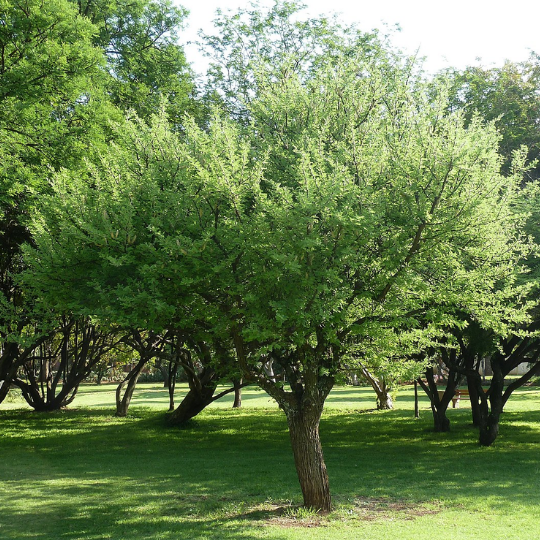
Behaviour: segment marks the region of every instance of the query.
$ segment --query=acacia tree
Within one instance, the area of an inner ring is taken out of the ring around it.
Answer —
[[[201,412],[205,408],[212,403],[230,393],[235,392],[236,397],[244,385],[236,379],[231,387],[216,393],[219,382],[238,378],[238,371],[233,352],[222,343],[216,341],[209,343],[202,341],[194,341],[188,337],[187,341],[189,348],[183,349],[178,357],[178,362],[183,368],[189,384],[189,390],[180,404],[171,414],[168,420],[171,425],[180,425],[185,423]]]
[[[25,360],[16,376],[12,379],[12,384],[18,387],[28,404],[37,411],[48,411],[57,410],[68,405],[74,400],[81,382],[89,376],[94,366],[118,343],[119,338],[112,330],[100,328],[85,319],[69,317],[63,317],[61,327],[49,338],[39,343]]]
[[[376,405],[378,410],[385,410],[392,409],[394,400],[401,382],[415,380],[425,368],[425,362],[419,362],[413,355],[420,349],[424,349],[425,345],[419,345],[418,338],[423,334],[404,326],[398,328],[386,327],[380,324],[374,324],[362,339],[356,340],[354,336],[349,341],[345,347],[348,352],[347,371],[359,374],[372,386],[376,396]]]
[[[108,122],[122,122],[123,110],[134,108],[143,116],[157,108],[161,98],[167,105],[167,110],[176,126],[185,109],[195,110],[193,78],[181,46],[175,41],[187,12],[172,6],[170,2],[157,0],[72,1],[68,0],[6,0],[0,4],[0,207],[2,211],[0,219],[0,380],[6,381],[0,388],[1,402],[18,370],[45,340],[62,339],[61,315],[39,308],[39,301],[23,288],[16,276],[24,269],[21,246],[33,240],[27,225],[39,194],[48,191],[51,171],[62,168],[76,170],[84,159],[92,160],[112,136]]]
[[[477,298],[494,290],[497,281],[512,273],[520,246],[516,233],[517,219],[508,204],[515,198],[517,179],[500,177],[495,131],[475,121],[465,130],[461,114],[447,115],[445,96],[434,101],[420,88],[411,91],[396,69],[394,78],[388,78],[389,68],[361,57],[350,57],[315,71],[308,81],[287,73],[279,80],[261,81],[259,96],[250,104],[251,125],[239,127],[217,115],[205,132],[186,119],[186,139],[179,141],[159,118],[150,127],[138,122],[124,130],[124,144],[105,153],[99,166],[90,167],[85,177],[57,176],[54,199],[44,205],[43,219],[35,225],[37,250],[27,250],[32,266],[31,280],[58,303],[78,304],[84,310],[157,329],[169,325],[194,332],[201,322],[217,334],[231,338],[244,379],[260,384],[277,402],[287,416],[294,456],[305,505],[327,512],[332,504],[319,435],[319,421],[336,373],[346,364],[346,339],[366,340],[376,327],[421,327],[413,315],[421,312],[434,332],[447,318],[443,306],[459,302],[472,306]],[[268,370],[269,362],[286,375],[286,385]]]

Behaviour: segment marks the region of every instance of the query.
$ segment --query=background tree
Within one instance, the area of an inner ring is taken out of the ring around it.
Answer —
[[[268,9],[255,0],[246,8],[233,11],[218,9],[213,23],[217,33],[201,35],[200,48],[210,62],[204,91],[205,99],[225,109],[237,120],[246,121],[250,114],[248,105],[258,93],[261,80],[280,80],[293,73],[301,79],[307,79],[318,66],[332,62],[342,56],[361,49],[365,56],[379,56],[381,52],[381,41],[376,31],[366,33],[351,25],[344,25],[335,17],[304,18],[301,13],[306,6],[301,2],[277,0]]]
[[[98,28],[93,39],[93,44],[104,52],[110,77],[107,84],[109,94],[113,102],[124,111],[132,109],[142,118],[148,118],[160,108],[162,99],[166,104],[166,109],[172,124],[180,127],[183,114],[189,110],[193,115],[197,111],[194,78],[179,41],[188,11],[179,6],[174,6],[170,0],[69,0],[77,5],[80,14],[91,21]]]
[[[9,381],[40,341],[54,338],[55,331],[63,332],[57,316],[39,319],[33,304],[36,300],[17,283],[16,276],[24,268],[20,245],[33,240],[26,226],[39,194],[48,191],[50,172],[61,168],[76,170],[85,158],[92,161],[113,136],[108,123],[121,121],[126,109],[137,109],[141,115],[149,115],[163,99],[174,126],[180,129],[180,118],[186,108],[196,110],[192,77],[181,47],[176,40],[186,12],[166,2],[155,1],[75,2],[60,0],[48,2],[7,0],[0,5],[0,131],[2,135],[0,147],[0,204],[2,211],[0,222],[0,380]],[[9,382],[0,391],[0,402],[9,388]]]
[[[22,364],[18,374],[12,380],[12,384],[18,387],[28,404],[37,411],[47,411],[58,410],[68,405],[74,400],[81,382],[88,377],[96,364],[117,345],[119,338],[112,329],[100,328],[85,318],[73,318],[68,316],[62,318],[62,326],[47,339],[40,342]]]
[[[482,67],[469,67],[462,71],[453,71],[449,73],[452,84],[452,92],[451,107],[465,110],[466,121],[470,122],[476,113],[488,121],[493,121],[502,136],[499,146],[500,151],[505,159],[502,165],[502,170],[506,175],[510,171],[513,153],[523,145],[527,147],[527,160],[532,163],[540,157],[540,65],[538,55],[533,53],[527,61],[517,63],[508,61],[501,67],[486,68]],[[540,177],[540,169],[537,163],[527,174],[528,179],[536,179]]]
[[[400,386],[404,382],[414,380],[422,373],[425,367],[425,362],[420,362],[414,357],[414,353],[426,347],[417,343],[418,332],[405,327],[399,328],[386,327],[380,324],[376,324],[359,340],[354,338],[347,345],[347,370],[359,374],[361,378],[371,385],[376,395],[376,405],[378,410],[387,410],[392,408]]]
[[[61,167],[73,167],[104,142],[103,124],[112,114],[101,99],[102,53],[91,45],[95,27],[77,14],[73,7],[66,0],[55,0],[45,3],[33,0],[17,1],[5,0],[0,6],[0,297],[0,379],[7,382],[0,391],[0,402],[4,397],[10,380],[38,343],[53,331],[55,317],[47,319],[45,312],[35,309],[33,301],[16,282],[15,277],[23,267],[21,244],[32,241],[27,224],[35,207],[36,195],[47,190],[50,171]]]

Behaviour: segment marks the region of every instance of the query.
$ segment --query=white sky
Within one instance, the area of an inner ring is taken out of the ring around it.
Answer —
[[[304,0],[309,15],[327,14],[332,11],[340,14],[343,21],[358,23],[361,29],[383,28],[383,23],[390,25],[399,24],[402,30],[393,40],[394,44],[411,55],[419,48],[419,55],[427,57],[426,67],[430,72],[451,66],[459,68],[480,63],[486,66],[503,64],[504,60],[521,61],[528,58],[530,49],[540,54],[540,0],[350,0]],[[173,0],[177,4],[182,5],[189,10],[188,27],[183,35],[183,42],[195,39],[199,28],[211,33],[215,10],[219,7],[224,10],[228,8],[235,9],[248,6],[248,0]],[[196,71],[203,71],[205,64],[194,48],[187,46],[186,53]],[[272,0],[261,0],[263,5],[273,5]]]

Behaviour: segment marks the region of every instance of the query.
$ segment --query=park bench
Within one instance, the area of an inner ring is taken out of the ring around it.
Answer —
[[[468,389],[456,389],[455,394],[452,398],[452,407],[455,408],[459,408],[459,402],[461,397],[464,397],[468,398],[470,394]],[[439,398],[440,400],[444,394],[445,390],[438,390]],[[486,392],[489,390],[487,388],[483,388],[484,392]]]
[[[458,408],[459,406],[459,402],[461,397],[469,397],[469,393],[468,389],[456,389],[455,392],[454,396],[452,398],[452,407],[454,408]],[[444,390],[440,390],[438,391],[439,397],[439,399],[441,399],[445,392]]]

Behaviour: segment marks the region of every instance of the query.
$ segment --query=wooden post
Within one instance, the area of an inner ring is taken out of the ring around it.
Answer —
[[[419,411],[418,392],[418,383],[416,379],[414,382],[414,386],[415,406],[415,418],[419,418]]]

